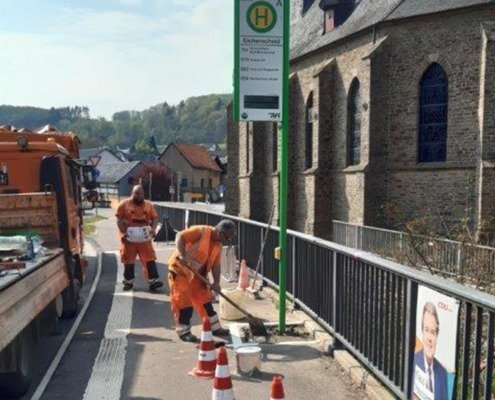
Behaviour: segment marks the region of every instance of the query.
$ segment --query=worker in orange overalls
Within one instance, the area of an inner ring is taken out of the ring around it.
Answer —
[[[156,229],[158,222],[158,215],[151,202],[144,200],[144,191],[142,185],[136,185],[133,188],[131,197],[120,202],[116,211],[117,223],[121,238],[121,249],[120,247],[121,260],[124,265],[124,281],[123,279],[124,290],[130,290],[133,288],[135,276],[135,259],[139,256],[143,269],[143,274],[147,278],[150,291],[154,291],[163,286],[163,282],[159,280],[156,262],[156,255],[152,243],[152,239],[156,234]],[[135,242],[127,228],[143,227],[145,233],[142,241]]]
[[[179,233],[176,239],[176,249],[169,260],[169,269],[168,279],[170,288],[171,304],[176,326],[176,330],[181,340],[188,342],[197,342],[198,338],[191,333],[190,322],[194,308],[201,318],[209,317],[212,328],[212,333],[217,336],[227,336],[230,332],[226,329],[222,328],[217,314],[214,310],[211,301],[211,290],[191,271],[183,266],[186,264],[207,278],[210,271],[213,277],[212,289],[219,294],[221,290],[220,283],[220,263],[222,246],[232,239],[236,233],[236,225],[230,220],[223,220],[214,227],[203,225],[193,226]]]

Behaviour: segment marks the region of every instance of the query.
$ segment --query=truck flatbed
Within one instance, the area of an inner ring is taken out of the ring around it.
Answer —
[[[51,249],[45,252],[45,255],[41,257],[37,256],[35,260],[31,261],[24,261],[25,267],[17,269],[2,270],[2,263],[0,263],[0,292],[21,279],[26,276],[29,275],[38,269],[44,266],[51,260],[63,253],[63,251],[61,248]]]
[[[6,347],[16,336],[23,329],[42,311],[69,285],[69,281],[63,249],[50,250],[45,256],[37,258],[34,262],[28,262],[25,269],[3,271],[0,275],[0,296],[2,300],[0,304],[0,330],[2,334],[0,338],[0,351]]]

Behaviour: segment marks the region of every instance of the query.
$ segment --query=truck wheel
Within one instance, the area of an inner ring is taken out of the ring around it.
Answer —
[[[16,367],[11,371],[0,374],[0,393],[5,394],[7,398],[17,398],[23,396],[28,390],[30,385],[32,373],[31,350],[32,341],[30,329],[28,327],[12,341],[12,342],[0,355],[0,357],[11,357],[10,363],[7,360],[7,365],[13,363]]]
[[[61,318],[73,318],[77,314],[78,306],[79,295],[80,285],[78,280],[74,279],[72,283],[62,292],[63,306],[61,316]]]

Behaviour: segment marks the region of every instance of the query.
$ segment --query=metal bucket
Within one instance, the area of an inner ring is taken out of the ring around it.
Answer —
[[[242,375],[252,376],[254,372],[259,371],[260,369],[262,357],[262,350],[259,346],[247,345],[245,346],[240,346],[235,349],[236,362],[237,368],[237,372]]]

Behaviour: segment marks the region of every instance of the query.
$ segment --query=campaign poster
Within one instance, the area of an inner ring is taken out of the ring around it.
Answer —
[[[418,286],[418,293],[416,327],[416,342],[414,354],[414,362],[412,378],[412,400],[452,400],[455,381],[455,373],[459,301],[423,286]]]

